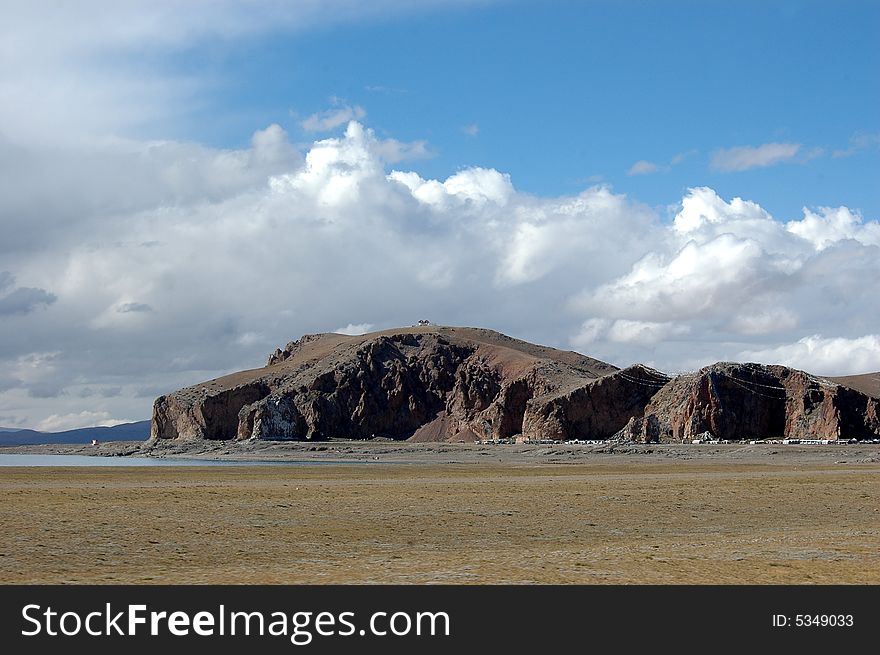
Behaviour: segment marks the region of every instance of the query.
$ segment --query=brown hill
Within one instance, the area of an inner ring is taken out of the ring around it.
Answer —
[[[196,385],[157,399],[154,405],[152,438],[267,439],[305,439],[390,437],[395,439],[466,440],[512,437],[521,433],[536,438],[563,438],[574,429],[586,429],[607,438],[623,427],[633,411],[644,406],[655,389],[638,383],[639,376],[660,376],[641,366],[620,374],[616,367],[579,354],[531,344],[486,329],[426,326],[391,330],[359,336],[332,334],[307,335],[272,354],[265,368],[244,371]],[[603,411],[583,413],[578,404],[595,396]],[[625,398],[623,403],[607,403],[614,394]],[[585,388],[602,377],[602,383]]]
[[[758,364],[716,363],[695,373],[679,376],[658,391],[647,406],[642,417],[634,417],[619,436],[639,441],[680,442],[689,441],[707,432],[715,438],[729,440],[776,438],[803,439],[868,439],[880,435],[880,401],[853,388],[783,366],[766,366]]]
[[[795,438],[867,438],[880,435],[878,400],[860,391],[855,382],[843,385],[784,367],[722,363],[674,379],[640,364],[624,369],[575,353],[527,343],[484,328],[422,326],[351,336],[332,334],[307,335],[270,355],[266,366],[211,380],[156,399],[150,433],[152,439],[270,439],[311,440],[384,437],[422,441],[466,441],[520,437],[533,440],[604,439],[615,437],[646,441],[686,441],[706,431],[721,439],[785,436]]]

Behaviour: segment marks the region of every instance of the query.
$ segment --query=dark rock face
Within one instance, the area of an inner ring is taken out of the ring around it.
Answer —
[[[670,379],[664,375],[640,364],[608,375],[562,394],[556,394],[549,398],[538,398],[531,402],[526,431],[539,437],[559,440],[572,439],[608,439],[624,427],[631,418],[642,416],[645,408],[659,388]]]
[[[619,436],[630,439],[652,442],[683,442],[692,440],[706,431],[718,439],[731,440],[777,438],[804,439],[875,438],[880,432],[878,417],[878,400],[853,389],[787,367],[752,364],[719,363],[705,368],[694,374],[680,376],[661,389],[645,408],[643,417],[634,417]]]
[[[266,368],[225,377],[158,398],[154,406],[152,438],[267,439],[319,440],[336,437],[365,438],[380,436],[401,439],[430,433],[435,440],[507,438],[526,433],[533,438],[563,438],[564,434],[595,429],[606,437],[620,429],[629,417],[605,420],[594,424],[578,418],[565,400],[552,413],[542,408],[561,394],[570,394],[616,368],[583,356],[524,343],[486,330],[426,327],[355,337],[336,335],[309,335],[273,353]],[[617,384],[610,380],[603,383],[602,390]],[[569,413],[576,418],[560,420]]]
[[[622,439],[653,442],[686,442],[707,433],[721,440],[784,438],[810,439],[869,438],[880,436],[880,400],[856,389],[781,366],[721,363],[673,379],[641,364],[622,370],[585,356],[519,341],[488,330],[423,326],[352,337],[335,334],[307,335],[270,355],[267,367],[230,375],[160,397],[154,403],[151,439],[212,439],[321,440],[331,438],[367,439],[376,436],[423,441],[471,441],[479,439]]]
[[[407,437],[422,425],[432,420],[445,406],[445,399],[456,383],[455,374],[472,351],[440,339],[425,348],[418,341],[392,337],[380,337],[357,350],[352,358],[331,370],[318,374],[307,384],[283,388],[243,409],[247,419],[243,430],[240,420],[236,431],[239,438],[285,439],[323,439],[331,437],[364,438],[380,435],[399,439]]]
[[[260,381],[222,390],[217,393],[200,395],[188,394],[186,390],[158,398],[154,404],[151,428],[151,438],[191,438],[224,439],[228,438],[227,427],[238,421],[239,412],[243,406],[265,396],[269,391],[269,387]]]

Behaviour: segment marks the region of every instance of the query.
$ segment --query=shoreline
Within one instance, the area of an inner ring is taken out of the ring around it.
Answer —
[[[100,457],[134,457],[164,459],[192,459],[232,462],[239,461],[245,464],[274,463],[288,461],[319,462],[340,464],[374,462],[434,465],[442,464],[549,465],[595,464],[605,462],[660,463],[666,462],[685,463],[689,462],[791,465],[798,464],[872,464],[880,462],[880,444],[869,443],[814,445],[732,443],[728,444],[637,444],[630,443],[582,444],[506,444],[416,443],[385,440],[333,440],[324,442],[210,441],[165,443],[124,441],[89,444],[50,444],[0,447],[0,454],[81,455]]]

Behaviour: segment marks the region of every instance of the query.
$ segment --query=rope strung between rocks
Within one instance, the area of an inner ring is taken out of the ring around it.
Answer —
[[[772,396],[768,394],[764,393],[748,387],[743,384],[736,379],[737,378],[729,377],[726,379],[728,379],[747,391],[751,393],[765,397],[773,400],[782,401],[786,400],[785,395],[781,396]]]
[[[729,374],[723,376],[723,379],[729,380],[749,392],[774,400],[784,400],[787,390],[785,386],[779,385],[770,385],[755,381],[742,379]],[[665,386],[674,379],[672,376],[661,378],[657,375],[652,379],[637,378],[633,375],[624,373],[620,370],[616,375],[630,383],[657,388],[661,388]],[[808,379],[819,384],[824,387],[830,388],[834,388],[835,385],[826,380],[811,375],[807,375]],[[755,389],[754,387],[782,392],[784,396],[777,396],[768,394]],[[690,373],[683,373],[678,376],[692,374]]]
[[[655,382],[647,380],[631,377],[625,374],[619,373],[618,375],[623,379],[632,383],[639,384],[644,386],[648,386],[660,388],[665,386],[668,384],[669,380],[665,382]]]
[[[740,382],[769,389],[778,390],[785,390],[785,387],[781,385],[768,385],[760,383],[756,381],[740,379],[732,375],[727,375],[726,378]]]

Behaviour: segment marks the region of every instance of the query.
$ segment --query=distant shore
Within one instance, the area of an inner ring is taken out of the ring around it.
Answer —
[[[759,464],[827,463],[832,464],[868,464],[880,462],[880,444],[861,443],[857,444],[800,445],[731,443],[727,444],[636,444],[611,442],[600,444],[507,444],[502,445],[398,442],[389,440],[333,440],[324,442],[218,441],[146,442],[119,441],[96,444],[52,444],[1,447],[0,454],[87,455],[106,457],[124,457],[128,456],[236,461],[330,461],[342,463],[371,461],[416,464],[494,464],[517,465],[576,464],[615,460],[645,463],[700,461]]]

